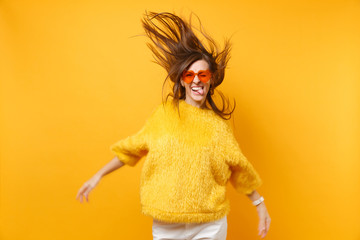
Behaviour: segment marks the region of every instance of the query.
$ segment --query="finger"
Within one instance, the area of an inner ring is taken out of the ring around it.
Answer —
[[[89,201],[89,200],[88,196],[90,192],[90,191],[93,189],[89,188],[85,191],[84,195],[87,201],[88,203]]]
[[[79,193],[77,197],[77,200],[78,198],[81,203],[83,202],[83,197],[82,193]]]
[[[262,236],[263,238],[267,235],[268,231],[268,230],[265,226]]]
[[[271,222],[270,218],[266,218],[266,224],[264,229],[262,233],[262,238],[264,238],[267,234],[269,230],[270,224],[270,220]]]
[[[76,199],[78,199],[83,189],[83,185],[78,191],[76,197]]]
[[[261,235],[263,232],[264,230],[265,232],[265,225],[264,224],[260,224],[259,227],[259,234],[257,235]]]
[[[79,195],[83,194],[86,190],[88,187],[89,186],[85,183],[86,184],[82,184],[84,185],[79,189],[78,194]]]
[[[79,191],[81,190],[79,190],[76,197],[76,200],[78,200],[81,195],[83,190]]]
[[[259,227],[258,225],[259,234],[257,235],[261,235],[261,233],[265,228],[265,218],[264,220],[263,218],[259,220]]]
[[[268,232],[269,231],[271,219],[269,218],[267,218],[266,225],[266,232]]]
[[[259,234],[262,239],[265,235],[264,236],[265,232],[265,229],[261,229],[260,234]]]
[[[84,202],[84,196],[86,196],[86,194],[89,189],[88,185],[87,187],[86,185],[82,190],[80,194],[81,200],[81,202]]]
[[[265,228],[261,228],[259,231],[259,235],[262,236],[264,234],[265,230]]]

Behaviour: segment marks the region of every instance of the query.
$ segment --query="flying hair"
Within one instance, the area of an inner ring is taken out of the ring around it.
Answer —
[[[163,67],[167,73],[163,86],[162,91],[164,91],[164,86],[168,78],[173,83],[172,92],[167,95],[166,102],[169,96],[173,97],[173,106],[179,108],[179,100],[186,97],[186,89],[181,85],[180,81],[183,71],[188,69],[193,62],[200,60],[204,60],[209,64],[209,69],[212,73],[212,82],[208,93],[206,97],[206,102],[205,107],[212,110],[221,117],[227,120],[231,118],[231,114],[234,112],[236,104],[235,99],[233,109],[229,110],[229,102],[221,92],[217,90],[222,100],[222,108],[219,109],[212,98],[215,89],[223,82],[225,74],[225,69],[230,58],[231,45],[229,40],[225,39],[224,47],[221,51],[218,45],[204,30],[199,18],[195,15],[199,22],[200,28],[196,29],[192,24],[192,13],[188,22],[176,15],[168,12],[154,13],[156,12],[145,12],[144,16],[142,20],[142,24],[146,34],[152,42],[146,43],[152,52],[156,63]],[[204,37],[206,45],[199,39],[193,30],[196,30]]]

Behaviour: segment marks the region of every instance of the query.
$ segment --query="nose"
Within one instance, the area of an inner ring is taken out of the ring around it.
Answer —
[[[199,83],[200,81],[198,77],[198,75],[196,75],[193,80],[194,83]]]

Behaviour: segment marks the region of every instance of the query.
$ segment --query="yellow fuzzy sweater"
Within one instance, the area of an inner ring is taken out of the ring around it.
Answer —
[[[110,149],[121,161],[130,166],[135,166],[142,157],[146,156],[141,175],[140,184],[140,197],[143,214],[165,222],[190,223],[199,223],[217,220],[228,214],[230,210],[230,205],[226,195],[226,186],[228,179],[239,193],[249,194],[261,185],[262,181],[252,165],[242,153],[232,131],[231,127],[228,122],[217,115],[211,110],[198,108],[180,100],[179,106],[180,116],[175,108],[171,105],[171,101],[166,101],[165,106],[161,103],[154,110],[140,131],[111,145]]]

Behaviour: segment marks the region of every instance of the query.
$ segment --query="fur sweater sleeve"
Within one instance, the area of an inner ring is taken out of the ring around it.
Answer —
[[[225,155],[224,157],[231,170],[231,174],[230,181],[233,186],[237,192],[244,194],[249,194],[262,185],[262,181],[259,175],[252,165],[244,155],[241,150],[230,125],[227,121],[223,132],[222,151]]]
[[[157,106],[153,111],[150,116],[146,121],[143,127],[136,133],[132,135],[120,140],[116,142],[110,146],[110,151],[118,157],[120,161],[130,166],[135,166],[139,161],[142,157],[146,156],[149,150],[149,138],[151,134],[152,125],[153,119],[160,107],[161,106]]]

